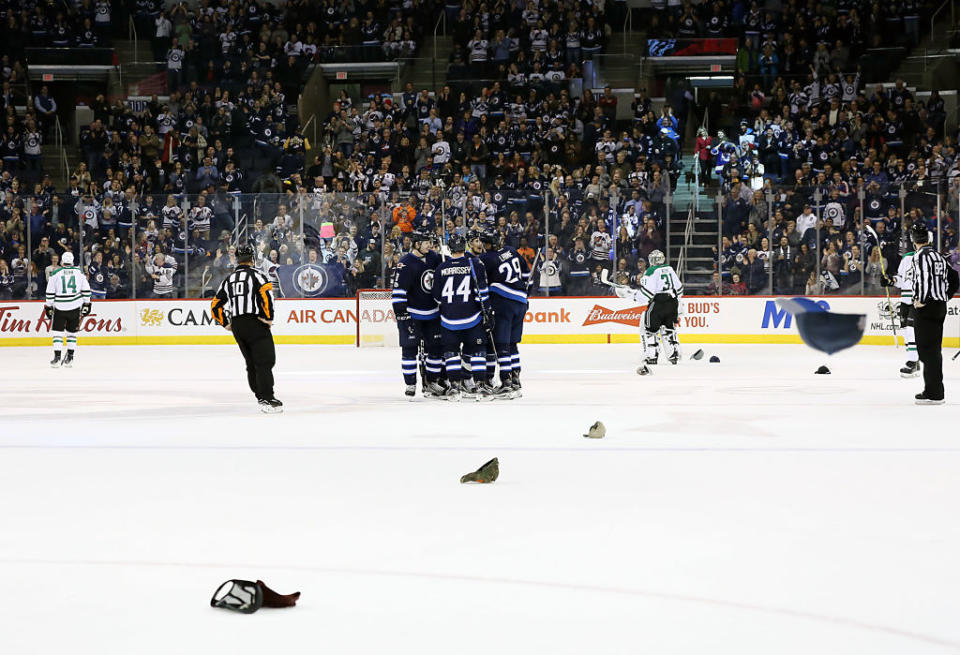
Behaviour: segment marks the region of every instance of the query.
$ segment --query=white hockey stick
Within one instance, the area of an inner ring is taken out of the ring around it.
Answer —
[[[600,277],[602,283],[613,288],[631,288],[627,285],[624,285],[617,283],[609,281],[609,271],[604,267],[601,271]]]

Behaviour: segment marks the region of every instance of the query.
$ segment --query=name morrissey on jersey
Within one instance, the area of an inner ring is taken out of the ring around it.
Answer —
[[[441,271],[442,275],[453,275],[470,274],[471,270],[469,266],[461,266],[459,267],[452,267],[446,268]]]

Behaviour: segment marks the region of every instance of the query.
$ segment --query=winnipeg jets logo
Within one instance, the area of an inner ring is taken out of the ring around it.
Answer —
[[[421,277],[421,288],[424,292],[428,294],[432,293],[432,290],[434,282],[434,271],[428,270],[423,273]]]
[[[310,265],[306,265],[295,271],[294,278],[303,296],[315,295],[325,287],[326,283],[324,271],[318,267]]]

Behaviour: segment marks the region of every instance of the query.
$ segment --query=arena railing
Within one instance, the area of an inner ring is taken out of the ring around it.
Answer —
[[[606,268],[615,282],[631,284],[646,267],[652,249],[665,251],[684,280],[688,295],[769,294],[826,294],[883,295],[878,276],[895,274],[898,257],[907,249],[902,229],[913,220],[923,220],[933,234],[935,245],[957,262],[957,218],[960,214],[960,179],[938,180],[850,188],[847,196],[834,200],[828,187],[782,185],[756,176],[748,181],[742,204],[733,199],[729,189],[707,188],[700,209],[689,213],[675,248],[671,249],[669,194],[661,202],[641,205],[639,220],[622,208],[605,214],[595,203],[550,181],[540,192],[527,191],[506,198],[495,218],[508,243],[517,247],[532,266],[531,295],[612,295],[612,290],[601,282],[600,270]],[[103,207],[88,213],[82,199],[64,198],[57,207],[58,218],[53,240],[63,239],[86,267],[101,253],[99,287],[108,298],[150,297],[157,291],[148,264],[175,269],[173,284],[176,297],[207,297],[236,262],[230,256],[240,244],[254,245],[260,267],[275,278],[283,295],[318,294],[310,285],[325,280],[321,295],[352,296],[358,288],[388,288],[399,257],[411,247],[407,234],[413,225],[432,224],[442,248],[451,234],[481,225],[473,214],[466,221],[460,208],[466,204],[463,192],[438,186],[429,190],[428,205],[407,193],[312,193],[304,189],[284,193],[144,195],[129,203],[138,220],[127,226],[120,215],[105,218]],[[810,205],[810,234],[788,237],[789,252],[778,252],[780,232],[804,213],[804,205]],[[31,270],[19,297],[35,296],[46,272]],[[297,280],[290,276],[308,264],[324,273]],[[163,227],[168,197],[181,218]],[[576,262],[576,239],[582,239],[586,269]],[[608,238],[594,234],[601,218]],[[837,243],[837,259],[828,256],[830,243]],[[34,235],[27,230],[27,246],[36,249]],[[599,203],[611,201],[603,190]],[[736,249],[725,238],[743,243]],[[510,228],[513,213],[519,220]]]
[[[932,235],[934,245],[957,265],[956,217],[960,215],[960,183],[943,179],[872,185],[870,177],[834,198],[828,184],[818,186],[780,185],[756,176],[741,193],[746,205],[737,201],[729,184],[721,191],[714,188],[712,207],[704,206],[694,233],[715,234],[715,242],[710,248],[714,262],[712,268],[688,269],[681,274],[692,281],[687,285],[687,294],[784,295],[886,295],[879,278],[895,276],[901,255],[910,249],[905,232],[914,221],[924,221]],[[809,214],[809,230],[802,234],[800,229],[788,230],[787,223],[802,224]],[[787,251],[780,247],[779,239],[785,229],[789,234]],[[691,246],[706,251],[705,245]],[[754,257],[762,266],[753,263]]]

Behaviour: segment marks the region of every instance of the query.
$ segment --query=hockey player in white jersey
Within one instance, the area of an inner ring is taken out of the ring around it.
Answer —
[[[679,303],[683,294],[683,286],[676,272],[671,266],[665,265],[665,256],[661,251],[655,250],[649,254],[649,267],[641,277],[639,290],[623,287],[616,288],[617,295],[624,298],[634,298],[637,302],[648,305],[644,314],[641,338],[643,344],[645,361],[638,370],[638,374],[645,375],[650,373],[648,365],[657,364],[659,353],[657,336],[662,327],[669,353],[665,353],[671,364],[677,364],[680,356],[676,327],[678,321]]]
[[[61,267],[50,275],[46,290],[45,313],[52,322],[54,356],[49,365],[54,368],[61,366],[71,368],[77,342],[76,334],[79,328],[81,319],[91,312],[91,289],[87,279],[78,267],[74,267],[74,255],[68,251],[61,256]],[[61,360],[64,341],[66,339],[67,351],[66,356]]]
[[[900,324],[903,331],[907,355],[907,361],[900,371],[901,377],[910,378],[919,376],[921,372],[917,348],[915,339],[914,324],[913,289],[914,278],[913,259],[914,251],[904,253],[900,262],[896,276],[891,279],[883,276],[880,283],[884,286],[894,286],[900,290],[901,294],[898,308]]]

